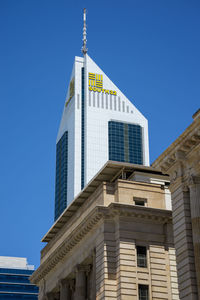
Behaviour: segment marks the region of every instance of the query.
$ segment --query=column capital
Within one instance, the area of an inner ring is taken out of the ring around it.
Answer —
[[[67,279],[60,279],[58,282],[59,286],[69,285],[69,280]]]
[[[75,271],[76,273],[81,272],[85,272],[86,273],[90,272],[91,268],[91,265],[84,265],[80,264],[75,267]]]
[[[189,186],[187,181],[186,183],[182,183],[182,191],[185,192],[189,192]]]
[[[187,180],[188,186],[191,187],[197,184],[200,184],[200,176],[190,175]]]

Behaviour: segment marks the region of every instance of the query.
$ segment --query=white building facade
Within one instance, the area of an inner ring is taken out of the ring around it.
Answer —
[[[148,124],[147,120],[108,77],[86,53],[83,57],[75,57],[75,59],[63,113],[57,138],[56,171],[55,213],[55,221],[66,207],[71,203],[74,198],[88,183],[96,174],[108,160],[127,162],[149,166]]]

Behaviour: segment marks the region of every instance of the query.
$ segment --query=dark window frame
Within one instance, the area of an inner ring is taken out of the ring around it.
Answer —
[[[147,206],[147,198],[133,197],[133,199],[134,205],[141,206]]]
[[[136,246],[137,260],[137,267],[146,268],[147,268],[147,247],[145,246],[138,245]]]
[[[149,286],[147,285],[139,284],[138,287],[138,297],[139,295],[138,299],[141,300],[149,300]]]

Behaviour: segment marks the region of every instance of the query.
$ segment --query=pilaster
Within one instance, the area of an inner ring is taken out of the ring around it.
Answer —
[[[193,241],[195,260],[195,265],[197,281],[198,294],[200,298],[200,177],[194,176],[190,176],[188,184],[189,185],[190,193],[190,200],[191,212],[192,232]]]
[[[67,280],[62,280],[59,282],[60,292],[60,300],[70,300],[71,298],[70,286],[70,282]]]
[[[86,282],[86,272],[88,271],[88,267],[84,265],[78,265],[76,268],[76,275],[75,292],[75,299],[78,300],[85,300],[86,298],[87,289]]]
[[[197,294],[196,275],[195,269],[194,252],[192,236],[192,225],[191,221],[190,200],[190,195],[188,187],[184,184],[180,184],[178,188],[172,193],[172,208],[173,220],[174,236],[174,240],[177,258],[177,262],[178,280],[179,285],[180,299],[185,300],[198,300]]]

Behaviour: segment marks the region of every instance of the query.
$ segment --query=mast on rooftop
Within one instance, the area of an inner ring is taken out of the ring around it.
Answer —
[[[84,22],[83,27],[83,40],[82,53],[85,55],[86,54],[88,50],[86,46],[87,39],[86,38],[86,8],[84,8],[83,19],[83,24]]]

